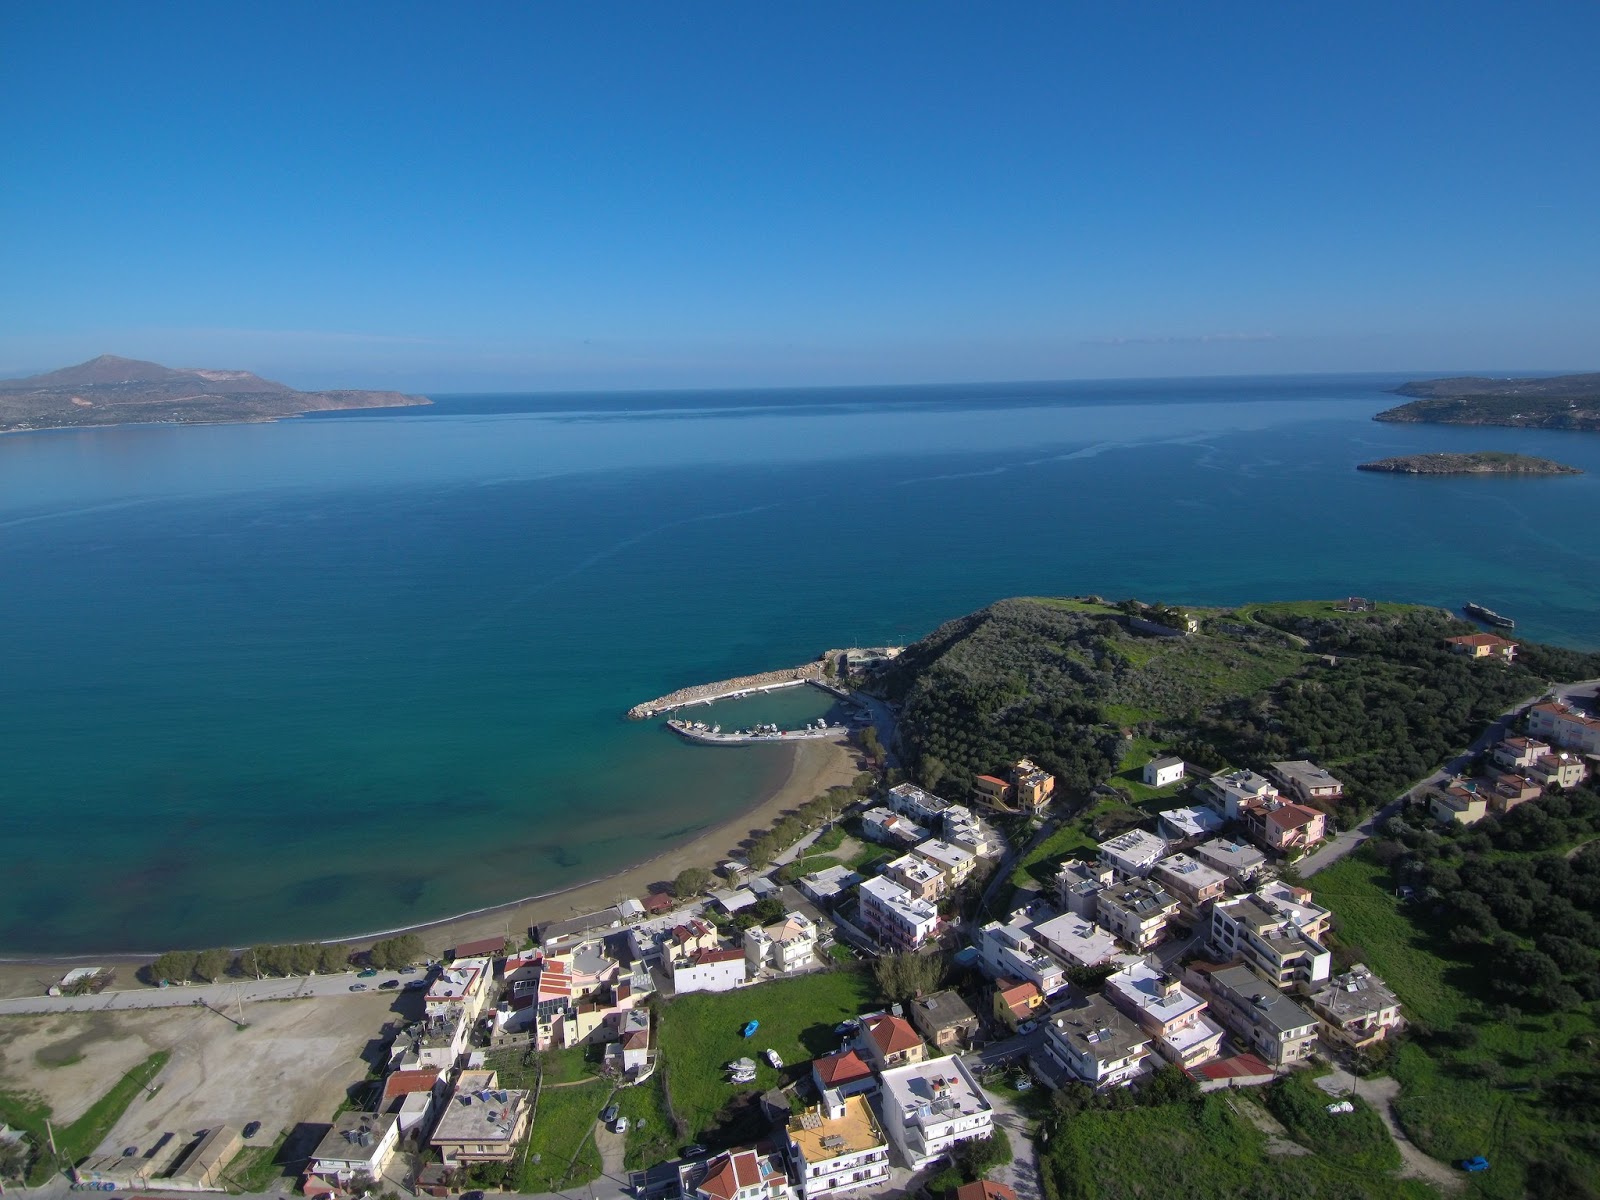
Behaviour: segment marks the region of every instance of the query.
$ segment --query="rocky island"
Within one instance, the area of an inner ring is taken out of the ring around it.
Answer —
[[[1480,451],[1465,453],[1429,453],[1400,456],[1359,464],[1356,470],[1421,475],[1507,474],[1520,475],[1567,475],[1583,473],[1580,469],[1546,459],[1506,452]]]
[[[1410,402],[1377,414],[1373,419],[1386,422],[1491,425],[1563,430],[1600,431],[1600,372],[1543,378],[1507,379],[1464,377],[1405,383],[1395,393],[1416,398]]]
[[[386,391],[345,390],[304,392],[241,370],[173,369],[155,363],[105,355],[79,365],[21,379],[0,380],[0,432],[143,423],[177,423],[206,424],[267,421],[317,411],[424,405],[432,403],[425,397]]]

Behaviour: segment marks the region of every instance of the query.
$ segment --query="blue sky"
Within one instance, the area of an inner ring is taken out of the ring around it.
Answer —
[[[438,390],[874,382],[1314,371],[1600,368],[1600,120],[1592,75],[1600,12],[1594,3],[1298,5],[1103,4],[9,5],[0,35],[6,185],[0,189],[0,373],[19,374],[111,352],[183,365],[244,366],[305,386],[399,386]]]

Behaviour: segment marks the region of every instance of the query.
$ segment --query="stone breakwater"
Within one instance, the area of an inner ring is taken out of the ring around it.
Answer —
[[[746,693],[823,680],[824,662],[815,661],[797,667],[775,670],[748,676],[684,688],[633,707],[626,713],[629,719],[638,720],[649,719],[670,710],[692,704],[705,703]]]

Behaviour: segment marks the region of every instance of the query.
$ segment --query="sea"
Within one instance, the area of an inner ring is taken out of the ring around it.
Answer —
[[[118,427],[0,437],[0,764],[5,880],[0,889],[0,954],[97,954],[352,936],[422,922],[585,882],[649,858],[753,805],[788,775],[791,749],[695,747],[623,714],[629,706],[682,686],[807,661],[829,646],[906,644],[948,620],[1009,595],[1084,593],[1206,605],[1356,595],[1457,608],[1470,598],[1516,618],[1519,636],[1600,647],[1600,435],[1374,423],[1400,376],[1300,377],[609,394],[444,395],[432,407],[326,414],[262,425]],[[1419,478],[1356,472],[1357,462],[1406,452],[1502,449],[1557,458],[1589,473],[1555,478]],[[705,711],[725,726],[809,720],[827,711],[823,692],[796,689]]]

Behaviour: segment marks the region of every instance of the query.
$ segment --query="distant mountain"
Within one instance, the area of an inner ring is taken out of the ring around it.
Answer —
[[[242,370],[176,369],[145,361],[104,355],[81,364],[21,379],[0,380],[0,432],[133,423],[218,423],[267,421],[314,411],[421,405],[431,403],[427,398],[395,392],[345,390],[302,392]]]
[[[1373,419],[1386,422],[1491,425],[1589,431],[1600,431],[1600,372],[1574,375],[1527,379],[1498,379],[1466,377],[1410,382],[1394,390],[1397,394],[1419,398],[1379,414]]]

